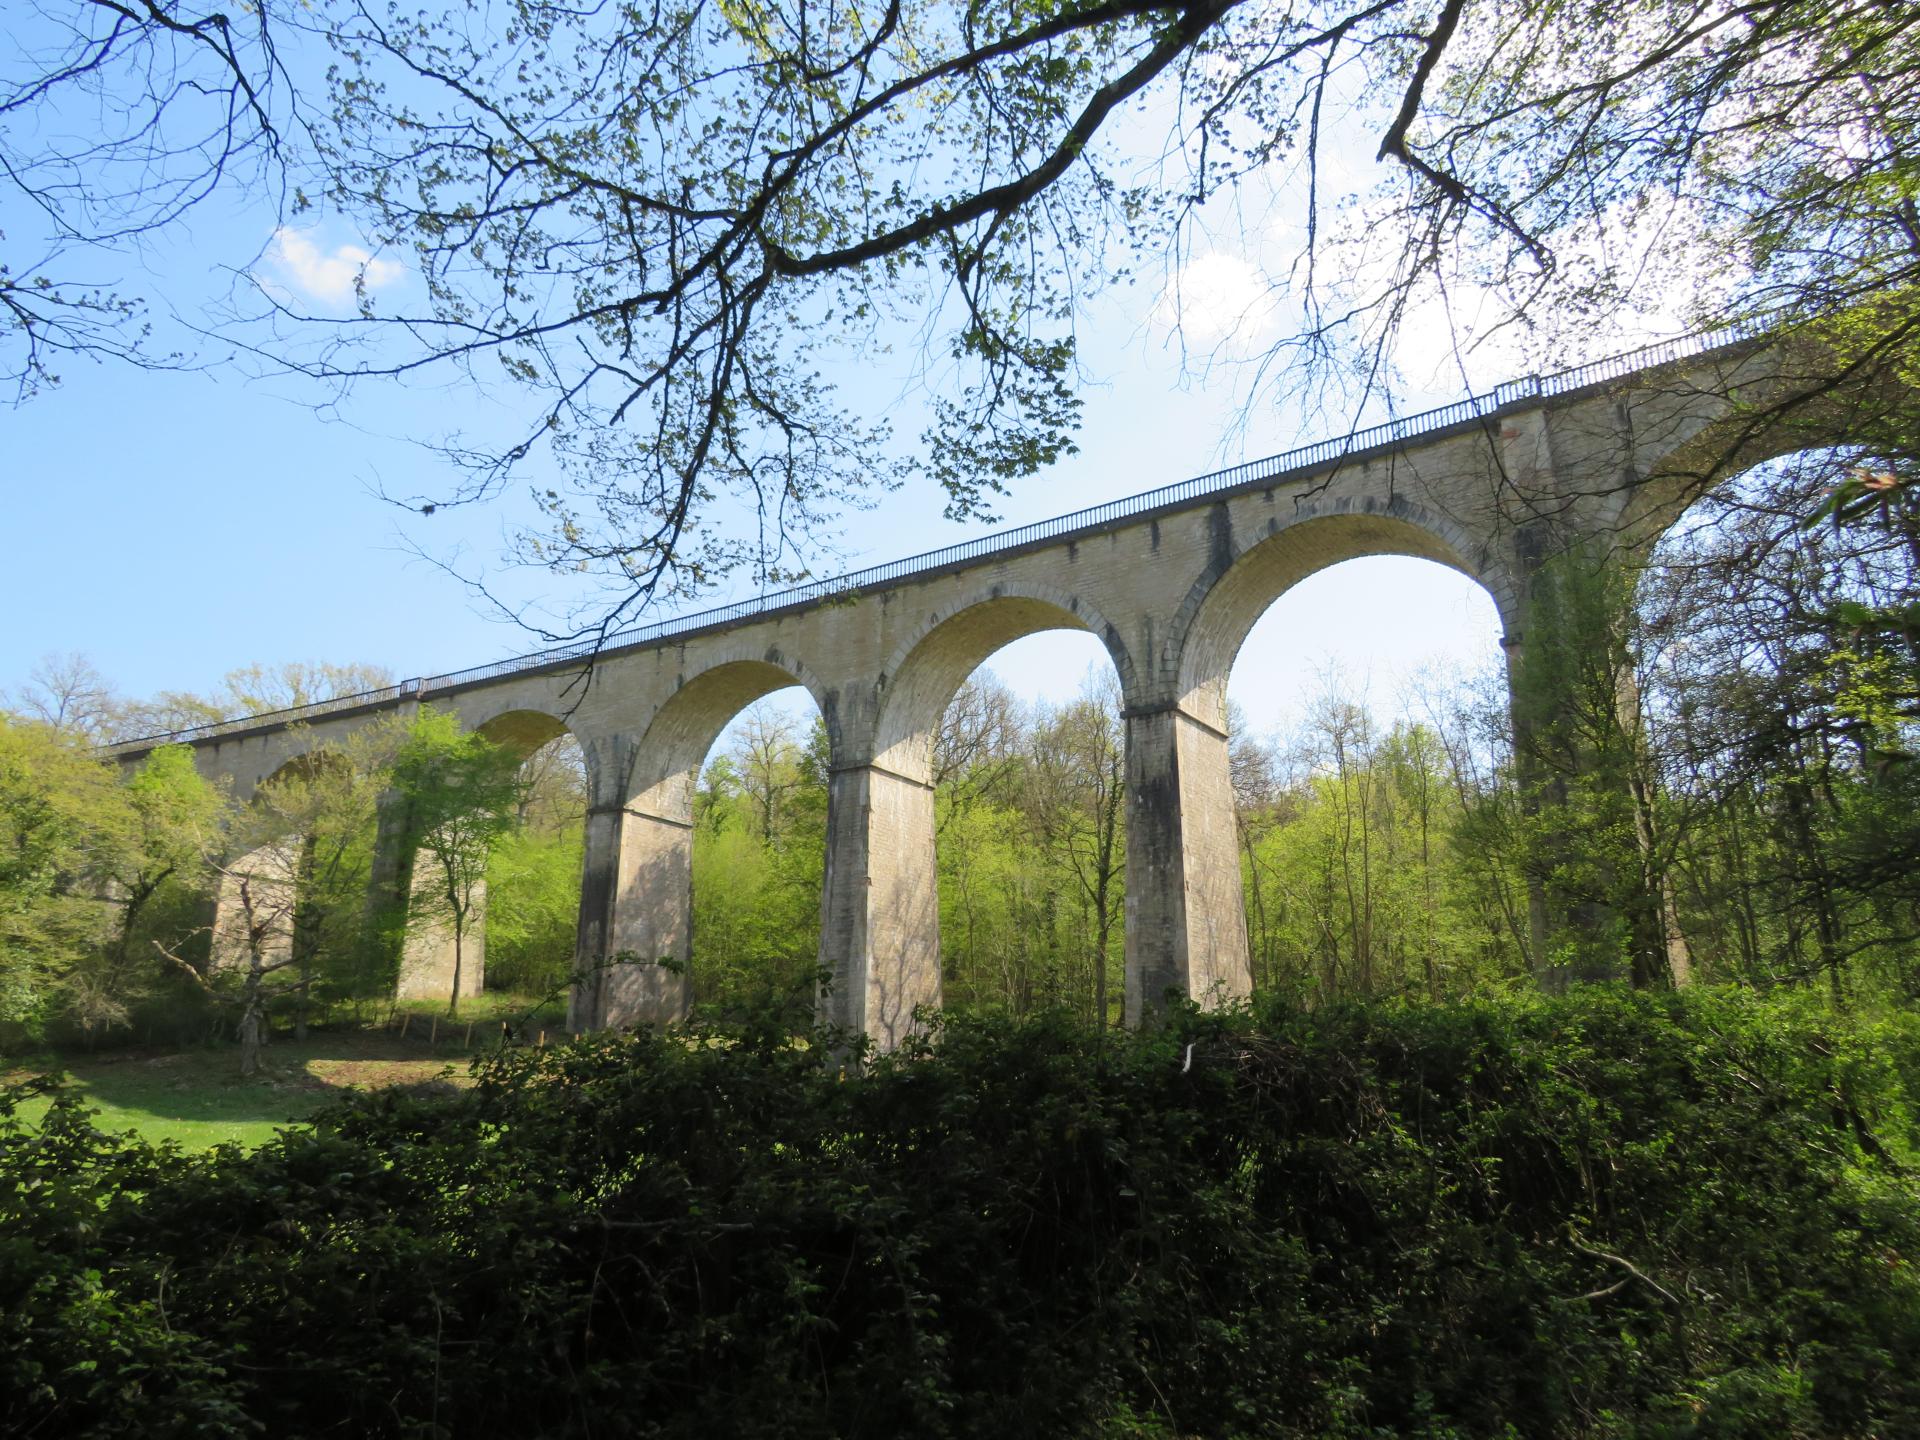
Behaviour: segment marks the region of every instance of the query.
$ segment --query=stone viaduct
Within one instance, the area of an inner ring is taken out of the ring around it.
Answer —
[[[1174,993],[1212,1002],[1245,994],[1250,978],[1224,715],[1228,674],[1252,625],[1279,596],[1314,572],[1357,556],[1423,556],[1476,579],[1499,607],[1509,660],[1525,642],[1530,576],[1566,542],[1597,536],[1636,550],[1648,546],[1708,484],[1811,442],[1805,423],[1776,423],[1788,400],[1826,382],[1792,372],[1777,346],[1723,333],[1522,382],[1434,411],[1008,533],[627,633],[599,646],[551,651],[274,715],[251,717],[116,747],[125,762],[170,739],[191,744],[203,773],[226,781],[241,801],[283,767],[376,717],[428,701],[488,734],[528,750],[568,730],[586,754],[590,799],[571,1027],[585,1029],[676,1017],[685,1007],[685,982],[652,961],[690,955],[692,799],[699,768],[720,731],[745,705],[784,686],[806,686],[825,720],[832,752],[820,958],[832,978],[822,1017],[894,1045],[911,1029],[914,1007],[941,1000],[930,747],[945,707],[964,678],[996,649],[1029,633],[1068,627],[1097,635],[1120,677],[1127,745],[1126,1017],[1135,1022]]]

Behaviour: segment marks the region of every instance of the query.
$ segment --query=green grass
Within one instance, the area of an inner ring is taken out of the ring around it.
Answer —
[[[461,999],[457,1018],[448,1020],[446,998],[416,998],[397,1001],[392,1008],[393,1015],[413,1015],[413,1027],[436,1018],[442,1031],[451,1026],[464,1033],[466,1025],[474,1024],[476,1040],[484,1028],[496,1033],[503,1022],[530,1033],[543,1028],[553,1037],[564,1031],[567,1005],[565,996],[535,996],[517,993],[489,991]]]
[[[185,1050],[134,1048],[91,1056],[47,1056],[0,1071],[0,1082],[13,1082],[35,1075],[62,1074],[87,1105],[99,1112],[98,1125],[111,1132],[133,1131],[152,1142],[172,1140],[189,1149],[204,1149],[228,1142],[252,1148],[270,1139],[278,1129],[303,1123],[318,1108],[347,1089],[428,1083],[444,1075],[461,1084],[467,1071],[461,1030],[430,1045],[425,1030],[402,1037],[395,1031],[348,1029],[312,1033],[304,1043],[280,1038],[263,1053],[263,1072],[249,1080],[240,1078],[237,1048],[230,1045]],[[22,1117],[37,1122],[52,1100],[37,1096],[21,1106]]]

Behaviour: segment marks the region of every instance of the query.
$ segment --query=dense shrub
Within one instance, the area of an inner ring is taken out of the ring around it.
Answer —
[[[1850,1023],[1803,1004],[1727,996],[1647,997],[1594,992],[1559,1000],[1182,1017],[1157,1034],[1105,1035],[1062,1020],[949,1022],[930,1046],[853,1073],[826,1041],[792,1047],[778,1033],[638,1035],[493,1056],[464,1096],[365,1096],[259,1151],[188,1156],[98,1134],[75,1107],[57,1106],[37,1131],[0,1127],[0,1432],[17,1433],[771,1436],[1184,1435],[1892,1435],[1920,1433],[1920,1192],[1913,1173],[1916,1027]]]

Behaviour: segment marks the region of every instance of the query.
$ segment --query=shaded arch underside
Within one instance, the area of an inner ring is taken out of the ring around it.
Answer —
[[[524,761],[545,745],[569,733],[569,727],[559,718],[545,712],[529,709],[514,709],[497,714],[476,727],[476,733],[497,744],[507,747]]]
[[[1176,693],[1183,711],[1215,729],[1224,731],[1228,678],[1248,636],[1264,614],[1292,588],[1319,572],[1350,560],[1373,557],[1403,557],[1434,561],[1482,585],[1499,608],[1500,599],[1455,542],[1442,534],[1437,526],[1374,511],[1315,517],[1280,530],[1240,552],[1225,572],[1203,590],[1197,586],[1181,651]]]
[[[286,759],[255,785],[251,799],[257,801],[263,793],[282,783],[312,780],[329,771],[337,771],[349,766],[348,758],[337,749],[323,743]]]
[[[1620,530],[1629,543],[1644,553],[1650,551],[1696,504],[1764,465],[1792,456],[1825,450],[1845,450],[1851,442],[1837,434],[1815,437],[1802,430],[1758,430],[1730,420],[1709,427],[1662,461],[1660,469],[1637,485],[1622,514]]]
[[[1729,366],[1711,369],[1709,381],[1670,391],[1684,402],[1685,434],[1655,457],[1640,457],[1641,479],[1622,508],[1620,529],[1629,540],[1651,547],[1698,498],[1767,462],[1798,452],[1841,449],[1871,443],[1915,403],[1915,396],[1896,374],[1876,365],[1836,371],[1836,356],[1813,334],[1751,353]],[[1699,419],[1703,399],[1709,415]]]
[[[946,709],[963,682],[992,654],[1016,640],[1047,631],[1070,630],[1093,633],[1102,640],[1112,661],[1119,637],[1098,616],[1057,601],[1029,595],[1001,594],[957,606],[935,619],[885,674],[873,749],[875,764],[904,778],[923,784],[931,782],[933,741]]]

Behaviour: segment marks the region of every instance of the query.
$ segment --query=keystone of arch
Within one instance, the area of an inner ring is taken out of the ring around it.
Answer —
[[[1084,598],[1042,583],[995,581],[934,610],[891,654],[877,682],[878,703],[871,762],[913,781],[930,780],[932,740],[951,697],[978,665],[1001,647],[1027,635],[1059,628],[1088,631],[1101,641],[1120,678],[1123,693],[1130,692],[1135,668],[1119,628]]]
[[[1239,652],[1254,625],[1279,598],[1310,576],[1347,560],[1373,556],[1404,556],[1431,560],[1469,577],[1489,593],[1509,634],[1516,634],[1517,590],[1487,541],[1446,517],[1400,496],[1390,498],[1330,496],[1285,522],[1268,522],[1244,545],[1236,535],[1196,579],[1171,626],[1171,699],[1187,714],[1224,734],[1227,681]]]

